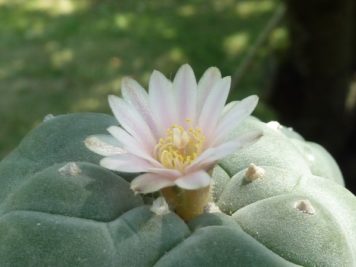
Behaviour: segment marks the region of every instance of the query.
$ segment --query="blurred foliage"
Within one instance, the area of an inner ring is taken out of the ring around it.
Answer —
[[[129,75],[138,80],[146,87],[151,71],[156,68],[171,78],[182,63],[190,63],[199,77],[208,66],[218,66],[224,75],[230,75],[235,72],[248,50],[273,14],[278,2],[277,0],[193,0],[189,1],[167,0],[136,1],[128,0],[119,1],[77,0],[0,0],[0,158],[9,152],[29,130],[39,123],[47,113],[57,114],[84,111],[94,111],[109,112],[106,98],[108,94],[119,94],[121,77]],[[271,33],[268,40],[259,50],[239,84],[239,88],[234,88],[230,99],[241,98],[251,94],[257,94],[263,97],[270,82],[275,63],[275,52],[285,45],[286,35],[284,28],[278,27]],[[262,102],[255,113],[265,119],[271,119],[276,114]]]

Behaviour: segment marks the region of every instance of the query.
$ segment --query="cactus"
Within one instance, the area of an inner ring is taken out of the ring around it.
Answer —
[[[101,157],[85,148],[84,140],[88,135],[106,133],[106,128],[117,123],[113,117],[103,114],[86,113],[63,115],[48,119],[26,136],[16,149],[0,162],[0,266],[37,266],[161,266],[356,266],[356,198],[343,185],[342,175],[332,157],[320,146],[304,141],[300,135],[275,123],[265,124],[252,116],[235,130],[234,134],[255,129],[263,131],[263,136],[255,143],[222,160],[212,171],[213,186],[211,192],[211,199],[222,212],[205,213],[187,222],[172,212],[152,208],[152,201],[157,195],[144,196],[134,194],[130,189],[129,183],[135,176],[109,171],[97,165]]]

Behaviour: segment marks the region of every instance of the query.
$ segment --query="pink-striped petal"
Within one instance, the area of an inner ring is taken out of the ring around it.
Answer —
[[[166,178],[166,177],[155,174],[150,173],[146,173],[135,178],[131,183],[131,189],[136,193],[140,193],[144,194],[154,192],[166,187],[173,186],[175,182],[171,180]]]
[[[127,77],[122,79],[122,85],[121,90],[123,98],[130,104],[132,105],[145,121],[152,132],[157,139],[158,136],[157,127],[156,127],[148,101],[148,95],[144,88],[140,84],[134,80]]]
[[[118,142],[119,141],[109,135],[104,135],[100,134],[102,135],[93,135],[86,138],[84,142],[87,148],[97,154],[104,156],[118,155],[119,154],[126,153],[125,149],[123,149],[122,143]]]
[[[147,151],[139,140],[137,140],[132,136],[120,127],[114,126],[112,126],[107,129],[110,134],[120,142],[126,151],[150,162],[155,166],[159,167],[161,165],[157,160],[153,158],[151,151]]]
[[[253,143],[257,141],[262,135],[262,131],[252,131],[246,134],[241,135],[234,139],[218,146],[209,148],[202,153],[198,158],[193,161],[191,165],[187,168],[186,172],[191,172],[197,169],[202,168],[206,168],[218,160],[224,158],[224,157],[233,153],[240,149]]]
[[[197,84],[195,76],[193,70],[187,63],[180,68],[175,76],[173,83],[175,94],[177,101],[177,105],[178,119],[177,124],[184,125],[187,119],[191,120],[193,124],[196,116],[197,98]]]
[[[110,95],[109,98],[109,104],[115,116],[123,128],[127,131],[138,140],[144,144],[147,149],[153,149],[153,146],[157,143],[150,129],[143,118],[139,114],[139,113],[122,99],[116,96]]]
[[[182,176],[181,172],[175,169],[169,169],[162,166],[160,167],[156,167],[148,169],[148,172],[154,173],[160,175],[167,177],[173,178],[177,178],[181,176]]]
[[[176,180],[175,179],[175,184],[179,187],[184,189],[193,190],[206,187],[210,184],[210,177],[207,172],[203,171],[198,171],[193,173],[189,173],[183,176]]]
[[[170,127],[177,120],[176,109],[176,105],[175,101],[172,87],[172,83],[161,73],[157,71],[153,71],[149,83],[149,103],[151,110],[156,122],[157,127],[162,137],[165,133],[166,129]]]
[[[252,113],[256,106],[258,102],[258,98],[255,94],[251,96],[247,97],[242,100],[238,102],[228,111],[222,116],[219,122],[217,127],[215,129],[214,140],[212,140],[213,144],[217,145],[223,142],[227,135],[229,135],[232,130],[237,127],[239,123],[240,123],[245,119]]]
[[[211,136],[221,114],[229,93],[231,81],[231,77],[225,77],[217,83],[211,91],[206,100],[201,112],[198,123],[198,126],[202,129],[208,140],[208,143],[211,139]]]
[[[145,172],[150,168],[153,166],[148,162],[134,155],[127,153],[119,155],[117,155],[103,158],[100,162],[100,165],[108,169],[116,171],[123,172],[134,173]]]
[[[205,102],[212,89],[213,89],[216,84],[221,78],[221,74],[218,68],[214,67],[209,67],[204,73],[202,77],[199,81],[198,84],[197,108],[197,112],[199,115]]]

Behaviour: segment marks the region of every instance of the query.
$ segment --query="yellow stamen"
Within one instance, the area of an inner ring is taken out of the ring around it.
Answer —
[[[155,154],[157,159],[167,168],[180,170],[181,171],[199,156],[202,152],[205,139],[205,136],[202,132],[200,128],[195,128],[191,127],[186,129],[182,126],[178,125],[174,125],[167,129],[166,137],[160,139],[158,143],[155,148]]]

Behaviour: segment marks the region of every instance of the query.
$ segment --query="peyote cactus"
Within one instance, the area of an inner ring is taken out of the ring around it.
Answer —
[[[206,213],[186,222],[173,212],[159,212],[151,208],[155,194],[144,197],[133,194],[129,183],[135,176],[110,171],[98,166],[100,156],[88,150],[83,141],[92,134],[105,134],[108,127],[117,123],[113,117],[102,114],[87,113],[63,115],[47,120],[27,135],[17,148],[0,163],[0,267],[47,266],[111,266],[300,266],[356,266],[356,198],[343,187],[343,179],[337,166],[329,154],[318,145],[304,141],[298,134],[275,123],[264,123],[251,116],[232,133],[237,134],[250,130],[262,131],[262,137],[255,143],[221,160],[212,171],[213,183],[211,190],[212,200],[222,212]]]

